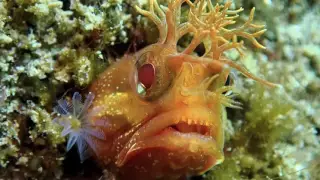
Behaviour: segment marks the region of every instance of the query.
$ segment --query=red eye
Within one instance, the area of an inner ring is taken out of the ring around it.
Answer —
[[[155,67],[151,64],[147,63],[149,64],[145,64],[141,66],[138,70],[138,81],[147,89],[149,89],[152,85],[154,81],[155,77]]]

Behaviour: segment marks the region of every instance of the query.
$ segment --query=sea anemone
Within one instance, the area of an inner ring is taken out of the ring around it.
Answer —
[[[88,114],[88,110],[94,98],[94,93],[93,95],[90,91],[83,103],[82,101],[82,97],[77,91],[73,95],[71,103],[64,99],[58,100],[58,105],[54,107],[54,112],[58,114],[58,115],[53,121],[59,124],[64,127],[63,131],[62,131],[61,135],[64,136],[68,135],[67,151],[69,151],[73,146],[76,143],[81,162],[85,161],[90,155],[92,149],[96,153],[96,139],[105,140],[105,136],[103,132],[100,128],[105,124],[98,122],[92,122],[91,117],[97,110],[93,110]]]

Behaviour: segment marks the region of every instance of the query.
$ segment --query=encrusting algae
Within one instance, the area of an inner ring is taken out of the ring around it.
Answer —
[[[66,140],[60,135],[61,128],[51,120],[55,117],[51,114],[56,98],[70,88],[82,88],[89,84],[95,75],[99,73],[99,68],[104,68],[107,64],[105,58],[107,48],[118,43],[124,43],[128,41],[128,37],[126,33],[131,26],[132,19],[127,5],[131,1],[105,1],[103,4],[76,0],[72,1],[48,0],[15,1],[5,0],[0,2],[0,85],[5,88],[1,93],[5,93],[5,100],[1,100],[0,113],[0,177],[5,179],[30,178],[46,179],[61,178],[63,171],[62,163],[65,157],[59,146]],[[94,32],[100,32],[99,38],[94,38]],[[112,21],[108,16],[112,15]]]

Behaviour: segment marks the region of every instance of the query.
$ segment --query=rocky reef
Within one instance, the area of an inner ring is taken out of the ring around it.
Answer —
[[[118,53],[111,48],[128,42],[128,32],[132,25],[131,7],[129,3],[121,0],[104,1],[56,0],[5,0],[0,2],[0,69],[1,81],[0,134],[0,177],[11,178],[26,178],[31,177],[39,179],[44,178],[60,178],[63,174],[62,163],[64,159],[65,149],[64,145],[65,139],[60,136],[61,128],[52,122],[52,108],[55,104],[57,99],[61,98],[65,92],[72,91],[85,88],[99,72],[107,66],[110,60],[107,54]]]
[[[53,122],[52,109],[58,99],[73,92],[84,90],[98,74],[102,71],[117,57],[121,57],[127,50],[139,48],[156,40],[155,29],[151,23],[137,14],[133,7],[136,3],[143,6],[146,2],[142,0],[15,0],[2,0],[0,4],[0,120],[0,178],[11,179],[24,179],[32,177],[36,179],[54,179],[84,177],[87,171],[96,173],[97,179],[104,174],[102,170],[92,165],[90,161],[83,164],[76,158],[77,154],[73,149],[66,155],[66,139],[61,136],[62,128]],[[243,105],[243,109],[227,109],[227,120],[225,124],[226,141],[225,150],[226,158],[224,163],[215,167],[201,178],[208,179],[320,179],[320,117],[320,73],[320,3],[316,0],[277,0],[271,1],[233,0],[233,8],[243,7],[247,16],[252,7],[256,7],[256,23],[266,24],[268,30],[260,42],[268,49],[256,51],[254,47],[247,47],[243,58],[235,51],[230,51],[227,55],[232,59],[241,62],[252,72],[268,80],[283,85],[275,89],[270,89],[245,78],[236,72],[232,73],[238,99]],[[77,171],[66,169],[72,162]],[[179,43],[182,47],[189,37],[184,37]]]
[[[228,138],[225,149],[227,155],[226,160],[222,165],[216,167],[206,175],[206,179],[320,179],[319,173],[320,161],[320,141],[319,120],[320,99],[319,95],[320,89],[319,66],[320,58],[319,54],[320,50],[320,35],[318,31],[320,21],[319,16],[320,4],[313,1],[236,1],[235,5],[247,7],[255,6],[257,10],[257,17],[267,24],[268,31],[263,41],[268,50],[258,52],[248,49],[245,57],[241,58],[232,52],[228,55],[243,62],[250,71],[260,75],[271,81],[282,85],[282,87],[271,90],[237,75],[236,85],[239,93],[239,101],[243,103],[243,110],[228,109],[228,120],[226,124],[226,133]]]

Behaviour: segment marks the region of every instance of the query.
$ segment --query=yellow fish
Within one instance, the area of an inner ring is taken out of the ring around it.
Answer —
[[[228,10],[232,2],[228,2],[224,5],[213,5],[210,0],[170,0],[167,7],[160,6],[156,0],[149,0],[149,10],[144,10],[136,6],[137,11],[151,20],[156,24],[159,32],[158,43],[152,44],[133,54],[125,56],[109,67],[94,81],[89,90],[95,97],[89,110],[93,114],[92,121],[103,123],[104,140],[95,139],[97,159],[112,170],[119,179],[177,179],[193,175],[200,175],[224,160],[224,133],[223,120],[225,107],[239,108],[239,103],[233,100],[230,92],[233,86],[224,86],[231,68],[236,69],[246,76],[272,87],[276,85],[250,74],[243,66],[239,65],[223,56],[224,51],[235,49],[242,53],[243,42],[238,42],[237,37],[246,38],[259,48],[265,48],[255,39],[265,32],[262,26],[253,24],[254,9],[252,9],[249,20],[241,26],[228,29],[228,25],[234,24],[242,8],[235,10]],[[178,40],[187,33],[191,33],[193,38],[190,44],[182,51],[178,51],[177,44]],[[183,3],[189,6],[189,13],[187,21],[181,23],[180,10]],[[193,50],[202,43],[205,47],[205,53],[201,56],[196,56]],[[255,30],[249,33],[249,28]]]

